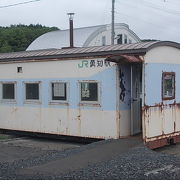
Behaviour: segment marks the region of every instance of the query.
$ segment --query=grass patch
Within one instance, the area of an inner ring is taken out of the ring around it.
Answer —
[[[0,136],[0,140],[3,140],[10,139],[10,136],[9,135],[5,135],[1,134]]]

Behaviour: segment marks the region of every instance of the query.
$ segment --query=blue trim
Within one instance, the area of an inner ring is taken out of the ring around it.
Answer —
[[[112,67],[100,72],[93,76],[85,78],[62,78],[32,79],[0,79],[0,81],[5,81],[3,82],[12,81],[16,81],[17,83],[17,103],[12,105],[21,107],[23,106],[28,107],[32,107],[53,108],[62,108],[79,109],[77,108],[86,109],[91,109],[110,110],[108,111],[116,110],[116,67]],[[88,105],[90,106],[79,106],[79,88],[78,83],[83,80],[94,80],[100,82],[100,99],[101,105],[100,107]],[[68,105],[63,103],[61,104],[49,104],[50,100],[50,94],[49,90],[50,82],[52,82],[53,81],[62,81],[67,82],[69,86],[67,89],[69,90],[68,99]],[[28,81],[40,81],[41,83],[41,103],[39,104],[34,103],[28,104],[24,103],[24,92],[23,82],[24,82]],[[7,106],[11,106],[11,104],[1,103],[0,105]]]

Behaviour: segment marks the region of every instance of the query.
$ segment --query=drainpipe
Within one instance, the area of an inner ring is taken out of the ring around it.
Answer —
[[[67,14],[69,17],[69,22],[70,36],[70,48],[73,48],[74,46],[73,32],[73,17],[75,13],[67,13]]]
[[[131,133],[129,134],[133,135],[133,72],[132,63],[130,69],[131,73],[130,71],[131,75],[131,107],[130,120],[131,120],[130,124],[131,130],[130,129]]]

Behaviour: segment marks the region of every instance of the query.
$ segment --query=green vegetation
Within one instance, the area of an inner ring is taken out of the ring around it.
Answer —
[[[32,24],[28,26],[26,25],[18,24],[20,25],[12,25],[9,27],[0,27],[0,53],[9,52],[14,52],[27,50],[25,49],[38,37],[43,34],[47,32],[53,31],[59,29],[56,27],[46,27],[38,24],[36,25],[32,25]]]
[[[0,140],[4,140],[12,138],[11,137],[11,136],[4,134],[0,134]]]

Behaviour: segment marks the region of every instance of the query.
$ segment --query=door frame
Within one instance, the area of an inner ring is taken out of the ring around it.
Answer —
[[[143,64],[131,64],[130,68],[131,70],[130,69],[131,77],[131,103],[130,101],[131,105],[131,110],[130,114],[131,112],[130,119],[130,134],[133,135],[137,134],[142,133],[143,129],[142,128],[142,118],[141,114],[142,108],[141,109],[142,104],[142,100],[143,88],[143,73],[142,75],[143,69]],[[139,66],[140,71],[141,70],[139,74],[142,77],[139,77],[139,82],[138,82],[139,84],[138,93],[139,95],[138,94],[139,109],[138,107],[139,111],[139,115],[138,115],[140,119],[138,120],[139,122],[139,132],[135,132],[134,125],[135,118],[134,117],[134,104],[135,106],[134,101],[135,101],[133,95],[134,97],[134,90],[135,88],[133,86],[133,82],[134,78],[133,69],[135,66]]]

